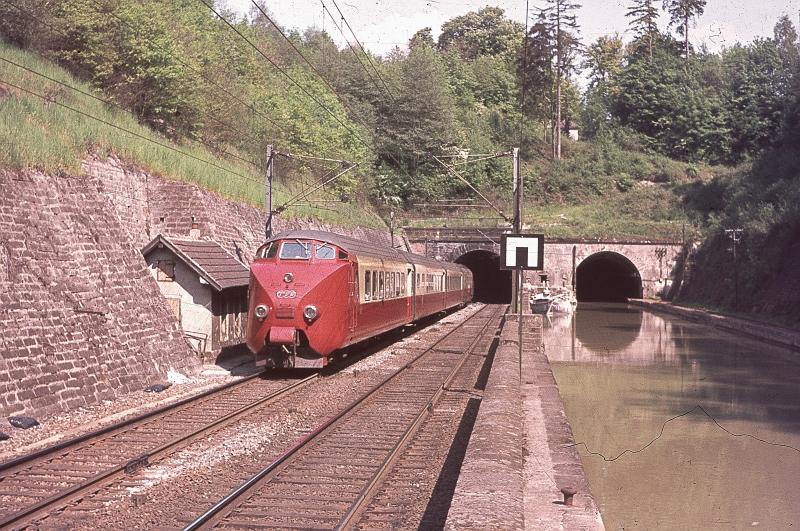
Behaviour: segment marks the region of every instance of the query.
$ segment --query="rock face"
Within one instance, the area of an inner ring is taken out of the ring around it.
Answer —
[[[167,308],[139,250],[157,234],[215,240],[247,264],[264,238],[264,213],[258,209],[232,201],[194,185],[155,177],[114,159],[88,158],[83,164],[84,176],[0,171],[0,377],[0,418],[22,413],[42,417],[124,394],[166,379],[169,369],[191,374],[200,366],[184,338],[173,313]],[[331,230],[374,241],[389,241],[388,232],[360,229],[344,231],[310,221],[275,220],[275,232],[296,228]]]

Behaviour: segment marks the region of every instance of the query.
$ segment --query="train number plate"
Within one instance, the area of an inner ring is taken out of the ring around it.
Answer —
[[[291,298],[295,298],[297,294],[295,290],[278,290],[276,293],[276,297],[286,299]]]

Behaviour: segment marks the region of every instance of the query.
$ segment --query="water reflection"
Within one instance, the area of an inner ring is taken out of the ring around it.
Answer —
[[[729,430],[800,447],[800,354],[677,319],[622,305],[581,305],[574,317],[557,317],[545,325],[545,345],[577,440],[608,456],[643,446],[660,432],[664,420],[701,405]],[[796,478],[800,477],[800,453],[724,433],[698,411],[667,425],[661,438],[645,451],[610,463],[582,451],[583,462],[609,529],[650,528],[690,529],[783,528],[800,524],[800,501]]]

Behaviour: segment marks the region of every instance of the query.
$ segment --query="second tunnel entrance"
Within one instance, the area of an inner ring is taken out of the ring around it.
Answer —
[[[614,252],[605,251],[593,254],[581,262],[576,271],[576,295],[579,302],[623,302],[630,298],[642,298],[642,282],[640,274],[636,267],[629,259],[622,255]]]
[[[474,250],[461,256],[454,261],[472,270],[474,282],[474,301],[495,304],[507,304],[511,302],[512,292],[512,279],[511,270],[500,270],[500,256],[492,252],[483,250]]]

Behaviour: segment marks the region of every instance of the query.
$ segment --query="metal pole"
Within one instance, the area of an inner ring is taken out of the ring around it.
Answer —
[[[267,217],[265,228],[265,235],[268,240],[272,235],[273,207],[273,144],[268,144],[266,150],[266,179],[267,195],[266,199]]]
[[[395,215],[394,211],[390,211],[390,230],[391,246],[394,250],[395,246],[394,229]]]
[[[522,227],[522,181],[519,164],[519,148],[512,148],[513,195],[513,232],[517,234],[521,233]],[[516,270],[513,279],[513,312],[521,315],[522,311],[522,281],[521,283],[522,274],[521,270]]]

